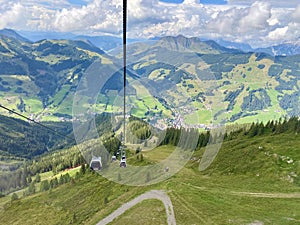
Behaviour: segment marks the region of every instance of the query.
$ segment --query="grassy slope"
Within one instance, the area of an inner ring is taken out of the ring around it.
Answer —
[[[120,217],[114,220],[111,224],[118,225],[129,224],[133,224],[133,219],[139,223],[140,224],[146,225],[157,224],[167,224],[166,222],[167,220],[165,210],[163,203],[157,200],[145,200],[127,211]]]
[[[202,173],[198,171],[199,159],[203,153],[204,149],[196,151],[191,161],[177,174],[164,182],[147,187],[129,187],[112,183],[97,175],[90,174],[82,178],[74,184],[66,184],[48,192],[35,194],[7,205],[5,210],[0,211],[0,224],[94,224],[114,210],[118,208],[121,204],[150,189],[163,189],[167,191],[173,203],[177,224],[248,224],[259,220],[265,224],[299,224],[300,216],[300,187],[288,181],[288,175],[292,172],[300,173],[299,163],[300,159],[300,153],[297,147],[299,145],[298,134],[282,134],[282,135],[264,136],[252,138],[244,137],[224,142],[223,146],[210,168]],[[166,224],[161,203],[155,201],[144,201],[133,208],[111,224],[140,224],[141,220],[145,224],[151,224],[152,219],[155,218],[155,224]],[[152,152],[144,152],[144,160],[160,160],[168,155],[172,151],[171,147],[163,146]],[[293,163],[288,163],[286,158],[293,159]]]

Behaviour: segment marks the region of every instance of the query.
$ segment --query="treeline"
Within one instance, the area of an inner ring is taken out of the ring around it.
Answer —
[[[171,128],[167,128],[165,137],[164,138],[160,145],[170,145],[179,146],[183,148],[184,149],[188,149],[196,147],[197,148],[205,147],[209,141],[210,137],[210,131],[203,132],[199,132],[199,130],[197,129],[188,129],[180,128],[182,129]],[[194,146],[194,142],[189,140],[189,138],[198,138],[196,146]]]
[[[58,177],[56,176],[51,179],[47,179],[41,180],[41,178],[39,174],[36,175],[34,179],[30,181],[27,188],[23,191],[23,197],[39,192],[43,192],[54,189],[64,184],[70,183],[74,183],[86,174],[92,172],[87,164],[82,164],[79,171],[76,172],[75,176],[71,177],[69,173],[62,174]],[[11,198],[12,202],[18,199],[19,198],[17,194],[15,193],[14,193]],[[39,185],[37,184],[40,183]]]
[[[76,147],[72,147],[72,148],[64,150],[57,151],[38,157],[33,160],[26,163],[25,167],[27,167],[31,174],[32,175],[45,172],[52,171],[55,173],[70,168],[76,167],[81,164],[86,162],[85,161],[81,153]]]
[[[261,122],[252,123],[249,129],[245,127],[233,132],[227,133],[225,134],[224,139],[226,140],[230,140],[235,138],[240,135],[244,135],[250,137],[265,135],[273,135],[291,132],[296,133],[300,132],[300,119],[297,117],[292,117],[288,118],[280,119],[278,121],[274,121],[274,120],[269,121],[265,124]]]
[[[112,155],[116,155],[119,150],[119,149],[121,145],[121,140],[120,142],[121,138],[119,136],[119,138],[115,136],[115,133],[113,133],[109,136],[107,136],[104,140],[103,138],[103,142],[102,142],[105,148],[108,152],[114,154]]]
[[[38,174],[46,172],[51,171],[55,174],[66,169],[73,168],[81,165],[86,163],[82,155],[79,150],[74,147],[70,149],[52,152],[42,156],[36,158],[23,164],[20,168],[14,171],[2,173],[0,175],[0,193],[7,193],[16,190],[24,188],[30,185],[35,176]]]
[[[149,124],[141,119],[131,116],[129,119],[128,129],[127,134],[126,140],[131,143],[135,144],[139,144],[143,142],[143,140],[144,140],[148,139],[151,135],[151,128]]]
[[[230,140],[235,139],[241,136],[241,135],[246,136],[250,138],[257,136],[268,135],[274,135],[291,132],[294,133],[300,133],[300,119],[297,117],[291,117],[289,118],[280,119],[277,121],[273,120],[269,121],[265,124],[261,122],[252,123],[251,125],[245,125],[238,129],[234,131],[226,132],[224,135],[224,140]],[[200,148],[206,146],[210,140],[211,131],[201,132],[196,129],[184,129],[168,128],[165,135],[164,139],[161,143],[161,145],[168,145],[181,146],[179,145],[185,142],[187,146],[182,147],[188,147],[189,141],[185,141],[180,143],[180,138],[184,138],[188,136],[198,138],[197,144],[196,148]]]

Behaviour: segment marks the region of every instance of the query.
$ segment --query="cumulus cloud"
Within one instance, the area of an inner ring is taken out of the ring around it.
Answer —
[[[252,6],[247,9],[247,14],[243,17],[241,19],[239,23],[239,28],[240,32],[255,32],[258,30],[267,29],[268,24],[268,20],[271,16],[271,7],[269,3],[263,2],[254,2]]]
[[[300,23],[300,4],[299,4],[293,13],[292,16],[295,21],[296,22]]]
[[[180,4],[175,4],[165,3],[158,0],[130,0],[128,3],[128,36],[132,38],[146,38],[158,36],[182,34],[186,36],[195,36],[209,38],[220,38],[234,41],[247,42],[253,45],[273,44],[271,43],[296,40],[299,36],[298,32],[300,24],[300,6],[298,0],[264,0],[259,1],[251,0],[228,0],[228,5],[206,5],[201,3],[201,0],[185,0]],[[18,3],[12,3],[8,0],[0,0],[0,28],[8,27],[18,29],[46,31],[53,31],[72,32],[86,34],[108,34],[121,35],[122,27],[122,0],[86,0],[84,5],[73,5],[67,0],[49,0],[45,1],[31,0],[21,1]]]
[[[214,19],[210,20],[207,25],[208,29],[212,32],[217,33],[228,35],[234,33],[232,32],[237,32],[236,28],[238,27],[238,22],[243,15],[245,14],[244,9],[236,8],[230,8],[230,9],[218,12]]]
[[[266,0],[261,1],[267,3],[268,3],[274,6],[275,7],[285,7],[283,8],[291,7],[295,7],[299,4],[299,0]],[[258,0],[228,0],[228,3],[234,5],[250,5],[257,1]]]
[[[199,4],[199,1],[192,0],[186,0],[181,4],[171,4],[163,3],[158,1],[154,1],[140,0],[140,5],[143,7],[140,7],[141,11],[139,16],[135,16],[135,14],[131,13],[130,4],[129,7],[129,25],[130,31],[129,35],[133,37],[150,37],[166,35],[174,35],[183,34],[187,36],[195,36],[197,32],[202,25],[202,21],[207,14],[207,12],[203,9],[203,5]],[[142,17],[142,24],[141,22]]]
[[[188,5],[193,5],[201,3],[200,2],[200,0],[184,0],[183,3],[183,4]]]
[[[272,31],[268,34],[268,38],[271,40],[280,40],[284,37],[285,37],[289,28],[290,27],[286,26],[281,28],[276,28],[276,29]]]
[[[275,16],[273,17],[278,21],[275,21],[274,25],[274,29],[270,30],[270,31],[267,36],[262,38],[265,42],[270,43],[274,43],[279,44],[277,43],[292,42],[298,42],[299,44],[300,30],[300,5],[294,9],[277,9],[275,13],[274,11]]]
[[[299,42],[300,32],[300,23],[299,23],[292,22],[288,24],[288,28],[289,28],[287,31],[286,35],[284,37],[284,41],[285,39],[290,41],[291,42]]]
[[[111,32],[118,31],[121,26],[121,10],[122,10],[121,6],[120,1],[107,1],[95,0],[87,5],[82,6],[78,8],[74,7],[69,9],[65,8],[61,10],[56,12],[54,15],[53,27],[57,30],[66,32],[77,31],[82,31],[95,30],[93,31],[101,30],[104,32]]]
[[[2,29],[6,27],[16,27],[24,25],[26,10],[20,3],[10,3],[12,2],[7,3],[3,2],[0,7],[0,28]]]

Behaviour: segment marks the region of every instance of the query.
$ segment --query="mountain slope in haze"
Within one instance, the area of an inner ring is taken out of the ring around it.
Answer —
[[[282,44],[273,46],[266,48],[260,48],[254,50],[257,52],[264,52],[273,56],[284,56],[299,55],[300,53],[300,44],[298,43],[285,43],[287,44]]]
[[[0,30],[0,35],[1,35],[13,38],[23,42],[31,42],[30,40],[25,38],[19,34],[15,31],[11,29],[4,29]]]
[[[48,32],[26,31],[17,31],[23,36],[19,37],[22,38],[26,41],[36,42],[45,39],[58,39],[63,40],[67,39],[72,40],[87,40],[89,41],[99,48],[105,51],[110,51],[117,47],[120,47],[122,43],[122,39],[118,37],[112,36],[97,36],[81,35],[77,35],[72,33],[56,32]],[[286,55],[289,56],[293,55],[300,54],[299,46],[299,42],[291,43],[285,43],[267,47],[256,48],[252,48],[250,45],[246,43],[234,42],[221,39],[213,39],[213,43],[214,41],[224,48],[231,49],[234,51],[251,52],[265,53],[274,56]],[[136,39],[127,39],[127,43],[144,42],[151,42],[159,40],[164,37],[156,37],[148,40]],[[0,32],[7,33],[8,30],[10,34],[11,33],[17,33],[10,29],[4,29],[0,31]],[[210,39],[200,39],[204,42],[211,42]],[[195,40],[199,40],[199,38],[190,38]]]
[[[246,52],[253,52],[254,50],[249,44],[233,42],[220,39],[217,39],[216,41],[218,44],[227,48],[235,49]]]
[[[1,102],[6,106],[24,113],[29,116],[35,114],[34,117],[40,117],[36,114],[50,114],[57,113],[70,115],[72,102],[68,98],[69,94],[75,92],[79,80],[84,72],[95,60],[99,60],[105,64],[110,64],[110,60],[104,52],[90,43],[85,41],[57,40],[42,40],[34,43],[26,42],[10,37],[4,35],[0,35],[0,80]],[[50,108],[54,108],[52,112],[44,112],[46,108]]]
[[[60,32],[48,32],[26,31],[19,31],[19,33],[25,37],[33,42],[35,42],[46,39],[51,40],[75,40],[88,41],[92,43],[99,48],[105,51],[109,51],[119,46],[121,46],[122,42],[122,38],[113,36],[109,36],[105,35],[101,36],[77,35],[72,33]],[[139,40],[131,39],[127,39],[128,43],[134,42]]]
[[[187,38],[181,35],[175,37],[171,36],[163,37],[157,41],[156,47],[157,46],[168,49],[172,51],[183,52],[190,52],[204,54],[209,54],[228,53],[237,53],[241,52],[239,50],[226,48],[222,46],[211,40],[206,41],[202,41],[198,38]]]
[[[230,48],[240,50],[246,52],[250,52],[265,53],[270,55],[274,57],[277,56],[291,56],[300,54],[300,45],[298,40],[298,42],[290,43],[285,43],[267,47],[253,48],[248,44],[232,42],[218,39],[220,40],[216,40],[217,43],[227,48]]]

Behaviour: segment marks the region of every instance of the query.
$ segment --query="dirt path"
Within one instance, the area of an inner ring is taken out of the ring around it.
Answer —
[[[300,198],[300,193],[267,193],[251,192],[236,192],[232,191],[231,193],[235,195],[244,196],[260,197],[267,198]]]
[[[128,202],[124,204],[123,205],[108,216],[100,221],[97,225],[105,225],[111,222],[116,218],[135,205],[145,200],[152,199],[157,199],[163,202],[164,205],[166,210],[167,218],[168,225],[176,225],[176,221],[171,200],[167,194],[164,191],[160,190],[152,190],[150,191],[145,193]]]
[[[275,193],[257,192],[246,192],[230,191],[225,192],[232,195],[243,196],[257,197],[266,198],[300,198],[300,194],[299,192],[291,193]],[[209,189],[205,187],[193,185],[191,184],[181,182],[183,183],[180,183],[190,187],[204,191],[205,190],[214,192],[213,191],[213,189]],[[225,193],[224,191],[223,193]]]

